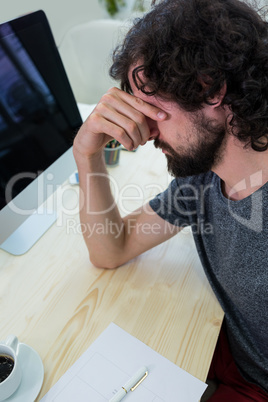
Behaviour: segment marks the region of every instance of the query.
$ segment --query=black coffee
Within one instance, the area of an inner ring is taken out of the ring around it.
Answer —
[[[9,376],[13,369],[14,365],[14,361],[11,356],[0,354],[0,383],[2,382]]]

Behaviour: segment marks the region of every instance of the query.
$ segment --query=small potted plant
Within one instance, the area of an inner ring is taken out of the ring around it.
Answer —
[[[131,11],[137,11],[144,12],[145,10],[144,3],[143,5],[143,0],[100,0],[101,2],[105,7],[110,16],[114,17],[121,10],[128,7]]]

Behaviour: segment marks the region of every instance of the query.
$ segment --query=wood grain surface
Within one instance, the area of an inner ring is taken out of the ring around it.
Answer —
[[[58,207],[59,219],[28,253],[17,258],[0,250],[0,339],[4,339],[10,333],[16,334],[21,342],[28,344],[37,351],[43,360],[45,371],[44,383],[37,401],[43,396],[103,331],[112,321],[116,324],[170,360],[201,380],[205,381],[223,318],[223,313],[204,275],[194,244],[191,232],[187,228],[171,239],[115,270],[98,269],[91,264],[81,233],[83,229],[79,223],[78,206],[78,188],[65,183],[49,202]],[[166,188],[172,178],[167,174],[165,156],[150,143],[133,153],[121,151],[119,166],[109,169],[113,181],[115,198],[123,215],[146,202],[154,195]]]

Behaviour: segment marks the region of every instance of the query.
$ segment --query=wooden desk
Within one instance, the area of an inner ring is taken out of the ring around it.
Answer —
[[[59,219],[28,253],[17,258],[0,250],[0,339],[4,339],[10,333],[16,334],[20,341],[30,345],[39,353],[44,363],[45,373],[43,386],[37,401],[41,398],[102,332],[112,321],[167,358],[201,380],[205,381],[223,317],[222,311],[206,279],[199,261],[191,235],[187,229],[175,237],[115,270],[98,269],[91,265],[81,233],[78,214],[78,188],[65,183],[57,200],[62,207]],[[114,181],[120,208],[124,213],[137,207],[150,198],[167,187],[170,178],[166,172],[166,163],[164,155],[154,149],[153,144],[148,144],[133,153],[121,151],[120,166],[109,169]]]

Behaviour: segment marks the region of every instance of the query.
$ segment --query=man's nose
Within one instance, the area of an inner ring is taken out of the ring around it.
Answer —
[[[150,131],[150,135],[148,139],[149,141],[152,140],[153,140],[158,137],[159,133],[159,131],[158,127],[157,122],[149,118],[147,118],[147,123]]]

